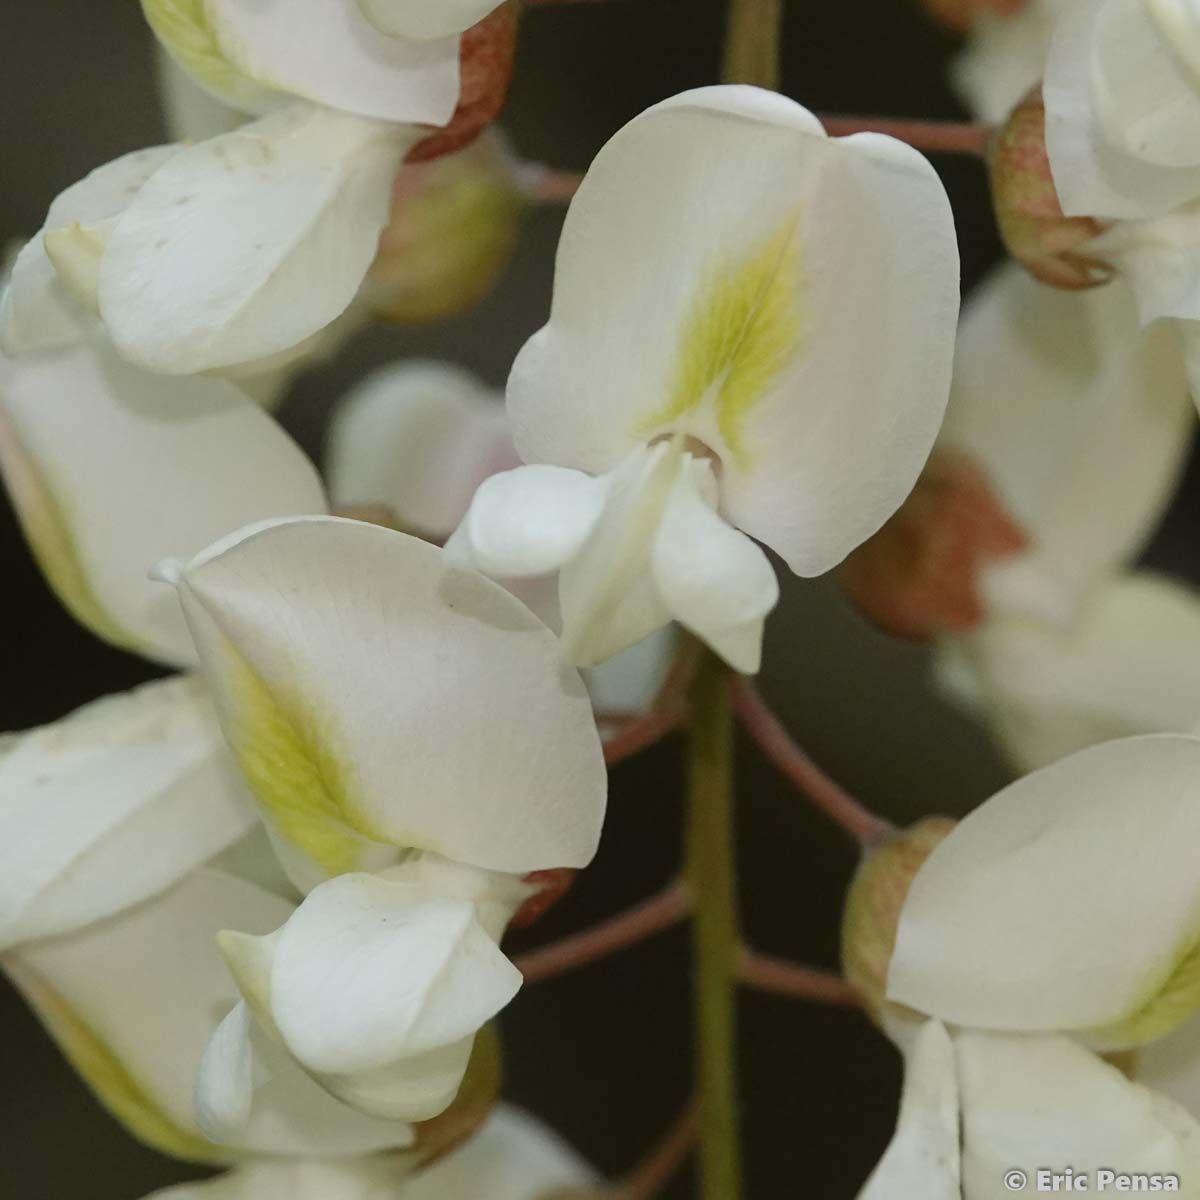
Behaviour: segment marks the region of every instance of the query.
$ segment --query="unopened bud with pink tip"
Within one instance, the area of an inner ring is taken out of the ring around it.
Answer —
[[[1065,217],[1053,179],[1045,142],[1045,111],[1040,86],[1024,97],[997,135],[988,156],[993,202],[1000,233],[1010,254],[1037,279],[1057,287],[1076,289],[1107,283],[1115,274],[1112,265],[1090,253],[1087,245],[1105,229],[1104,223],[1091,216]]]
[[[985,472],[973,459],[959,452],[935,451],[909,498],[889,521],[845,560],[838,575],[852,603],[875,624],[893,636],[924,640],[941,633],[966,631],[980,622],[985,614],[979,580],[984,566],[1017,553],[1027,546],[1027,537],[998,498]]]
[[[851,885],[843,912],[842,933],[842,965],[845,978],[860,995],[868,1012],[877,1020],[887,1007],[887,976],[895,945],[900,916],[915,876],[935,849],[955,827],[955,819],[933,815],[895,835],[865,857]]]

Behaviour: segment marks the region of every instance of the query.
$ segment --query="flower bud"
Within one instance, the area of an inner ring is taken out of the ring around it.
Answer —
[[[515,0],[507,0],[482,21],[462,34],[460,50],[460,99],[449,125],[430,134],[410,151],[407,161],[413,163],[428,161],[456,151],[468,145],[494,120],[506,101],[514,63],[518,18]]]
[[[364,287],[364,296],[379,318],[400,323],[416,323],[441,319],[464,310],[488,293],[513,254],[525,201],[513,180],[505,149],[498,139],[486,138],[461,152],[431,162],[403,167],[397,179],[390,222],[381,236],[379,252]]]
[[[839,578],[853,604],[874,623],[893,636],[924,640],[940,632],[969,630],[984,617],[984,605],[979,584],[981,569],[989,562],[1015,554],[1024,548],[1028,539],[995,494],[982,467],[959,452],[935,451],[909,498],[886,524],[850,555],[839,570]]]
[[[449,1153],[470,1137],[488,1118],[499,1097],[502,1074],[502,1057],[499,1033],[492,1023],[481,1028],[476,1035],[465,1076],[453,1103],[437,1117],[415,1124],[416,1138],[414,1149],[427,1165]]]
[[[1025,8],[1029,0],[922,0],[922,4],[927,13],[933,20],[947,28],[961,32],[968,30],[985,14],[993,14],[1000,17],[1013,16]]]
[[[532,872],[524,876],[524,882],[535,890],[523,903],[509,922],[510,928],[524,928],[533,924],[562,899],[572,886],[577,872],[569,868],[556,868]]]
[[[935,816],[925,818],[866,855],[851,885],[844,908],[842,927],[842,965],[845,978],[861,996],[869,1013],[878,1020],[887,1004],[887,975],[895,945],[900,916],[913,879],[933,850],[953,829],[956,823],[952,818]]]
[[[1073,289],[1091,287],[1108,282],[1115,272],[1111,265],[1086,253],[1085,246],[1106,228],[1094,217],[1065,217],[1052,176],[1045,140],[1045,112],[1040,86],[1032,90],[1016,108],[997,135],[990,152],[989,163],[993,202],[1000,233],[1010,254],[1036,278],[1051,285]]]

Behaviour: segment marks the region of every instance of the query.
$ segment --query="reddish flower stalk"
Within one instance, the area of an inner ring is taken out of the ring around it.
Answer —
[[[757,953],[747,949],[739,965],[738,974],[742,982],[759,990],[831,1005],[860,1007],[862,1002],[857,992],[837,973],[823,969],[803,966]]]
[[[528,983],[537,982],[599,960],[640,942],[679,923],[691,910],[691,898],[684,884],[677,882],[630,909],[595,926],[518,957],[515,964]]]
[[[603,743],[605,762],[612,766],[630,757],[660,740],[669,733],[679,728],[683,721],[683,713],[678,708],[664,711],[654,711],[627,722]]]
[[[995,131],[991,126],[979,123],[858,116],[832,114],[818,116],[830,136],[843,136],[863,132],[876,132],[886,134],[925,152],[984,156]]]
[[[612,1200],[652,1200],[671,1180],[685,1161],[695,1142],[697,1123],[697,1105],[693,1100],[674,1122],[661,1142],[611,1192]]]
[[[883,839],[891,829],[890,825],[865,807],[828,776],[801,748],[791,737],[749,679],[738,676],[731,683],[736,714],[742,726],[779,770],[821,811],[866,847]]]

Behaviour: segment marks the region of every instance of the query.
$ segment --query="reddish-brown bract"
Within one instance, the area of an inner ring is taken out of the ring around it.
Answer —
[[[984,12],[988,12],[1003,16],[1012,15],[1024,8],[1028,0],[922,0],[922,4],[927,13],[942,26],[961,32],[968,30]]]
[[[933,456],[909,498],[880,531],[852,553],[839,570],[840,580],[853,603],[873,622],[895,636],[924,640],[940,632],[965,631],[979,622],[984,614],[978,585],[980,569],[987,563],[1012,555],[1025,547],[1028,539],[997,498],[984,471],[967,456],[941,450]]]
[[[476,138],[496,117],[506,101],[514,63],[518,18],[516,0],[506,0],[485,19],[466,31],[462,36],[460,54],[461,86],[459,104],[453,117],[447,126],[432,133],[413,148],[406,160],[411,163],[430,160],[462,148]]]
[[[1065,217],[1054,183],[1045,142],[1045,113],[1040,86],[1025,96],[996,136],[989,155],[989,168],[997,223],[1009,253],[1037,279],[1059,288],[1078,289],[1106,283],[1114,276],[1112,267],[1086,251],[1087,243],[1104,230],[1104,224],[1088,216]]]
[[[510,928],[524,928],[534,923],[560,900],[571,888],[577,871],[569,868],[556,868],[532,872],[524,877],[524,882],[537,889],[520,907],[510,922]]]

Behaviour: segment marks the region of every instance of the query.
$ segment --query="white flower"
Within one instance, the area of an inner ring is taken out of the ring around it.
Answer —
[[[203,1183],[183,1185],[157,1192],[146,1200],[551,1200],[565,1189],[589,1187],[597,1182],[593,1171],[542,1124],[511,1106],[499,1105],[480,1130],[455,1151],[418,1174],[406,1175],[395,1163],[379,1156],[345,1161],[263,1162],[234,1170],[217,1179]]]
[[[212,378],[168,378],[141,371],[120,359],[102,337],[82,337],[65,347],[10,361],[0,354],[0,469],[27,539],[48,581],[74,616],[104,640],[172,665],[193,665],[196,653],[176,601],[148,579],[149,569],[165,555],[192,555],[216,538],[255,520],[325,511],[322,487],[311,463],[275,422],[230,384]]]
[[[166,572],[175,582],[228,739],[301,886],[347,872],[390,865],[402,850],[421,849],[483,869],[520,874],[538,869],[585,866],[595,851],[604,814],[606,781],[600,748],[585,690],[576,673],[561,665],[555,636],[509,593],[479,576],[452,568],[434,546],[381,527],[331,517],[269,523],[242,531]]]
[[[163,890],[249,832],[257,821],[252,799],[236,769],[199,681],[185,677],[154,683],[86,705],[55,724],[0,740],[0,949],[68,932],[109,916]]]
[[[389,125],[298,102],[253,122],[194,145],[167,146],[127,156],[99,169],[63,194],[51,208],[44,228],[17,260],[0,324],[7,353],[24,354],[62,341],[84,313],[98,315],[118,351],[135,365],[168,375],[220,370],[247,373],[278,367],[298,356],[350,307],[371,264],[390,210],[392,183],[404,155],[420,134],[413,127]]]
[[[909,1079],[897,1138],[864,1195],[872,1200],[902,1193],[981,1200],[1002,1195],[1004,1170],[1060,1163],[1084,1172],[1108,1165],[1132,1172],[1173,1173],[1187,1181],[1200,1167],[1200,1124],[1177,1101],[1126,1078],[1088,1048],[1142,1047],[1157,1059],[1146,1081],[1161,1085],[1187,1103],[1196,1090],[1177,1078],[1192,1073],[1200,994],[1195,963],[1200,934],[1200,889],[1187,849],[1200,829],[1200,738],[1160,734],[1097,745],[1025,777],[997,794],[953,829],[919,869],[904,901],[888,976],[888,999],[933,1019],[914,1038],[905,1018],[892,1014],[892,1031],[909,1052]]]
[[[221,1141],[235,1140],[253,1110],[255,1022],[326,1090],[362,1112],[394,1120],[423,1121],[441,1114],[455,1098],[470,1061],[476,1032],[515,996],[522,976],[497,948],[506,924],[530,890],[516,878],[464,867],[433,856],[416,857],[379,875],[347,874],[318,886],[278,930],[267,937],[225,932],[219,945],[244,997],[216,1031],[197,1082],[197,1111],[208,1134]]]
[[[159,39],[175,59],[203,87],[225,103],[252,112],[264,112],[294,96],[351,114],[392,122],[446,125],[459,102],[459,36],[497,6],[495,0],[207,0],[202,5],[183,0],[143,0],[143,11]]]
[[[216,935],[230,925],[265,933],[287,919],[293,902],[247,879],[218,867],[202,867],[156,897],[74,931],[23,945],[3,958],[3,967],[97,1097],[134,1135],[162,1152],[197,1162],[232,1163],[250,1154],[292,1157],[346,1157],[412,1146],[417,1136],[410,1124],[368,1118],[333,1098],[302,1071],[283,1050],[263,1035],[255,1046],[259,1067],[252,1114],[228,1147],[213,1144],[200,1129],[193,1116],[193,1084],[215,1021],[237,1003],[239,996],[216,946]]]
[[[978,581],[985,619],[970,631],[940,638],[934,666],[943,682],[981,708],[1009,754],[1026,770],[1106,738],[1127,734],[1190,729],[1200,713],[1200,658],[1188,649],[1200,643],[1200,601],[1190,589],[1149,573],[1128,570],[1160,521],[1182,469],[1195,424],[1174,330],[1160,325],[1139,333],[1124,284],[1073,295],[1045,287],[1012,266],[995,275],[967,305],[960,332],[954,384],[941,444],[967,454],[986,471],[998,500],[1029,536],[1028,550],[985,567]]]
[[[485,482],[451,546],[457,555],[498,577],[559,573],[565,656],[574,663],[594,664],[675,619],[696,632],[739,670],[758,669],[763,621],[779,594],[771,565],[748,535],[761,539],[802,575],[823,573],[883,522],[913,484],[943,413],[957,300],[957,261],[950,210],[932,168],[912,150],[876,134],[829,140],[814,116],[777,95],[748,88],[712,88],[676,96],[636,118],[602,150],[570,208],[560,246],[551,321],[521,352],[509,382],[508,403],[518,450],[533,465]]]
[[[485,478],[520,465],[501,397],[461,368],[437,362],[407,362],[378,370],[343,399],[331,423],[328,463],[329,484],[334,504],[341,509],[382,503],[406,530],[443,542],[464,518],[476,491]],[[670,630],[662,630],[583,674],[596,708],[629,713],[646,708],[657,694],[672,661],[676,640]],[[553,629],[561,626],[556,592],[538,581],[518,581],[510,588]]]

